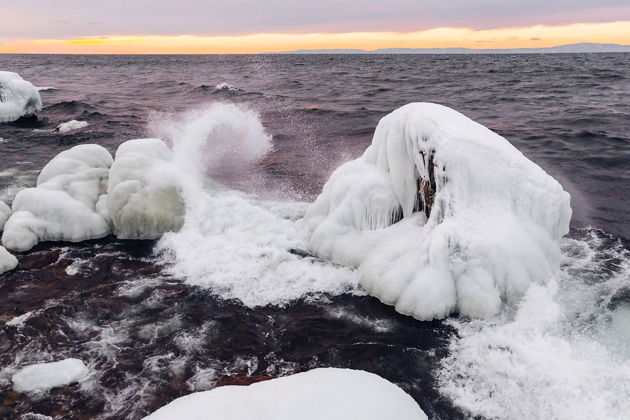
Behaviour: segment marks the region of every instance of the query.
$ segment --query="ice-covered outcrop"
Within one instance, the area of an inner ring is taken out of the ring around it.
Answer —
[[[42,103],[38,89],[29,82],[24,80],[16,73],[5,71],[0,71],[0,123],[12,122],[24,116],[34,115],[41,111]]]
[[[10,271],[16,268],[18,264],[17,258],[6,250],[3,246],[0,246],[0,274]]]
[[[52,388],[66,385],[80,381],[89,374],[89,370],[81,360],[74,358],[69,358],[57,362],[43,363],[27,366],[12,376],[12,380],[14,385],[14,389],[18,392],[46,391]]]
[[[59,124],[54,131],[61,133],[65,133],[71,131],[80,129],[89,126],[89,123],[85,121],[71,120],[70,121],[63,123]]]
[[[480,317],[496,314],[504,303],[515,304],[532,283],[543,284],[559,271],[560,253],[557,242],[568,230],[571,215],[570,198],[561,185],[500,136],[452,109],[431,103],[413,103],[405,106],[384,117],[378,124],[371,144],[361,157],[338,168],[326,183],[321,194],[308,210],[305,219],[312,229],[310,244],[316,254],[339,263],[358,267],[362,286],[370,293],[402,313],[424,320],[444,317],[454,312]]]
[[[112,222],[114,234],[121,239],[156,239],[166,232],[179,230],[184,223],[185,205],[181,194],[183,190],[181,172],[172,162],[172,152],[161,139],[138,139],[125,142],[118,149],[110,171],[108,189],[108,207]]]
[[[11,209],[7,204],[2,201],[0,201],[0,231],[2,231],[4,227],[4,225],[10,216],[11,214]]]
[[[101,146],[93,144],[85,144],[76,146],[60,153],[43,168],[38,178],[36,187],[24,189],[17,194],[12,205],[13,212],[4,227],[2,238],[3,245],[12,251],[27,251],[42,241],[69,241],[74,242],[105,237],[111,232],[108,220],[106,192],[109,168],[112,164],[111,154]]]
[[[179,398],[144,419],[151,420],[200,420],[211,419],[216,420],[239,419],[279,420],[346,420],[351,419],[374,420],[392,419],[401,420],[424,420],[428,418],[414,400],[397,386],[374,374],[358,370],[327,368],[321,368],[302,373],[245,386],[224,386],[208,391],[196,393]]]

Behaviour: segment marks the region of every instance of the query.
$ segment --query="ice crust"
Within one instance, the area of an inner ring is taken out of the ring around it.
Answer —
[[[38,364],[27,366],[12,376],[15,391],[20,392],[45,391],[52,388],[67,385],[82,380],[89,374],[89,370],[81,360],[74,358],[69,358],[62,361]]]
[[[109,174],[108,195],[108,209],[112,222],[114,234],[121,239],[156,239],[166,232],[179,230],[184,223],[185,205],[182,195],[183,180],[178,169],[172,162],[172,152],[161,139],[137,139],[124,142],[117,150],[116,157]]]
[[[11,209],[4,201],[0,201],[0,232],[3,231],[4,225],[9,218],[11,214]]]
[[[22,79],[22,77],[16,73],[5,71],[0,71],[0,123],[5,123],[14,121],[24,116],[35,115],[42,109],[42,101],[38,89],[29,82]]]
[[[102,204],[105,199],[108,172],[112,162],[111,154],[101,146],[90,144],[76,146],[60,153],[49,162],[41,171],[35,188],[27,188],[17,193],[12,205],[12,213],[5,225],[2,240],[3,245],[11,250],[20,252],[29,250],[41,241],[64,241],[79,242],[85,240],[100,238],[108,235],[110,231],[107,215],[102,208]]]
[[[179,398],[158,410],[144,419],[151,420],[173,420],[177,419],[198,420],[211,418],[216,420],[241,419],[280,420],[310,419],[345,420],[349,419],[376,420],[390,419],[405,420],[420,420],[428,418],[412,398],[397,386],[374,374],[358,370],[327,368],[322,368],[246,386],[225,386]]]
[[[359,267],[361,285],[370,293],[400,312],[422,320],[445,317],[454,312],[475,317],[486,317],[498,313],[504,303],[515,305],[532,284],[544,284],[559,272],[560,252],[557,241],[568,232],[571,213],[570,198],[561,185],[499,135],[450,108],[431,103],[412,103],[397,109],[379,122],[371,144],[360,158],[344,164],[334,172],[304,218],[312,229],[310,248],[318,255],[341,264]]]
[[[71,120],[70,121],[63,123],[59,124],[56,128],[55,131],[59,132],[60,133],[65,133],[71,131],[80,129],[89,126],[89,123],[85,121]]]
[[[0,274],[10,271],[17,267],[18,263],[17,258],[10,253],[2,246],[0,246]]]

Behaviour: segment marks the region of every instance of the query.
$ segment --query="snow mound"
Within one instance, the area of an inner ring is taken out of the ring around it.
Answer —
[[[10,271],[17,267],[18,261],[16,257],[11,254],[2,246],[0,246],[0,274]]]
[[[172,153],[166,144],[160,139],[137,139],[128,141],[119,146],[109,175],[108,194],[108,209],[112,221],[114,234],[121,239],[156,239],[166,232],[179,230],[184,223],[185,205],[182,196],[183,182],[178,169],[172,162]]]
[[[76,242],[104,237],[110,233],[106,203],[106,190],[109,168],[112,164],[111,154],[101,146],[92,144],[76,146],[60,153],[43,168],[38,178],[36,187],[22,190],[15,197],[12,207],[13,212],[5,224],[2,239],[3,245],[13,251],[27,251],[42,241],[67,241]]]
[[[37,88],[16,73],[5,71],[0,71],[0,123],[12,122],[24,116],[34,115],[41,111],[42,106],[42,102]]]
[[[152,420],[186,419],[190,420],[211,418],[217,420],[228,419],[293,420],[297,419],[306,420],[312,419],[343,420],[349,419],[378,420],[386,419],[409,420],[420,420],[428,418],[411,397],[395,385],[374,374],[358,370],[327,368],[323,368],[246,386],[226,386],[203,392],[196,393],[177,399],[146,418]]]
[[[61,133],[65,133],[71,131],[80,129],[89,126],[89,123],[85,121],[71,120],[70,121],[63,123],[59,124],[54,131]]]
[[[4,225],[10,216],[11,214],[11,209],[7,204],[2,201],[0,201],[0,231],[2,231],[4,227]]]
[[[430,103],[415,103],[404,106],[384,117],[377,126],[371,145],[359,159],[343,165],[334,172],[304,218],[312,229],[310,245],[315,254],[338,263],[358,267],[362,286],[370,293],[400,312],[422,320],[445,317],[454,312],[476,317],[485,317],[498,313],[503,303],[514,306],[532,283],[544,284],[559,272],[560,252],[557,242],[568,230],[571,215],[570,198],[561,185],[499,135],[450,108]]]
[[[27,366],[12,376],[15,391],[20,392],[44,391],[56,387],[67,385],[81,380],[88,375],[89,370],[81,360],[73,358],[69,358],[58,362],[44,363]]]

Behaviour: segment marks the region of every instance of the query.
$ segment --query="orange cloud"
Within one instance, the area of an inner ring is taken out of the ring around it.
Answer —
[[[180,35],[176,36],[144,35],[124,36],[118,35],[65,39],[21,39],[3,40],[0,44],[0,53],[81,53],[152,54],[156,53],[171,54],[187,53],[192,54],[273,52],[298,49],[322,49],[345,48],[375,49],[380,48],[434,48],[457,47],[480,48],[509,48],[542,47],[581,42],[630,44],[630,22],[612,22],[608,23],[580,23],[556,26],[536,25],[538,26],[478,30],[467,28],[438,28],[414,32],[371,32],[295,34],[289,33],[268,33],[227,36]]]

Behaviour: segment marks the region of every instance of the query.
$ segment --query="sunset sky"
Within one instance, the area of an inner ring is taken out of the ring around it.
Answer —
[[[0,0],[0,52],[11,53],[250,53],[305,49],[342,48],[426,48],[449,47],[490,48],[542,47],[581,42],[630,44],[630,0],[476,0],[353,0],[264,0],[124,0],[93,1],[81,0]]]

